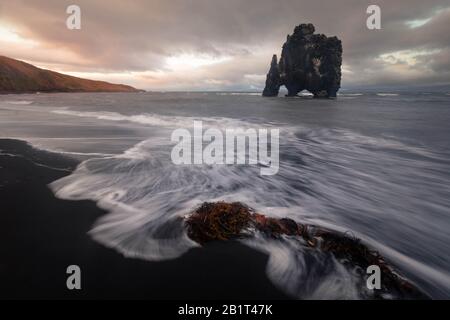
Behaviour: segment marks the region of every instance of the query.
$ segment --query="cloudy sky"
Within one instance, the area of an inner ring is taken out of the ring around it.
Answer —
[[[41,67],[82,77],[124,83],[147,90],[259,90],[263,87],[272,54],[279,53],[288,33],[298,24],[312,22],[316,27],[316,32],[337,36],[343,41],[343,87],[361,86],[436,85],[450,83],[450,0],[391,0],[387,1],[365,0],[165,0],[22,0],[0,0],[0,54],[23,60]],[[81,30],[69,30],[66,26],[66,7],[76,3],[81,9]],[[366,26],[367,8],[372,3],[381,7],[381,30],[368,30]]]

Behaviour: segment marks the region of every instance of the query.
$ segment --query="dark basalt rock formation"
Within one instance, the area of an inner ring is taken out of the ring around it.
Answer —
[[[288,91],[287,96],[294,96],[303,90],[309,91],[317,98],[335,98],[336,94],[340,87],[342,56],[342,45],[340,40],[336,37],[328,37],[322,34],[314,34],[315,29],[312,24],[301,24],[295,28],[293,34],[287,36],[287,39],[283,46],[280,60],[277,65],[276,55],[273,56],[271,66],[266,79],[266,85],[263,92],[263,96],[277,96],[279,91],[280,86],[284,85]]]
[[[342,263],[358,273],[364,286],[367,276],[366,271],[368,266],[375,265],[379,266],[381,273],[381,289],[373,291],[371,298],[382,299],[393,296],[409,299],[429,299],[429,297],[395,271],[378,252],[372,250],[358,239],[350,236],[346,233],[341,233],[313,225],[299,223],[289,218],[272,218],[256,212],[242,203],[236,202],[232,203],[222,202],[209,203],[205,202],[185,218],[185,222],[188,236],[193,240],[202,245],[212,241],[223,241],[253,237],[256,231],[269,238],[281,241],[285,236],[296,237],[300,240],[302,248],[297,248],[302,251],[311,250],[332,255]]]
[[[280,82],[280,75],[278,67],[277,59],[277,55],[273,55],[269,72],[267,75],[265,87],[263,92],[263,96],[277,96],[279,92]]]

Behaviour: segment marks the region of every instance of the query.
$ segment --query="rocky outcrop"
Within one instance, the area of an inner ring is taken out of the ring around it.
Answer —
[[[287,96],[294,96],[304,90],[311,92],[317,98],[335,98],[340,87],[342,56],[342,45],[340,40],[336,37],[328,37],[322,34],[314,34],[316,28],[311,24],[301,24],[295,28],[293,34],[287,36],[287,39],[283,46],[280,61],[276,64],[276,56],[273,57],[269,73],[267,74],[266,85],[263,92],[263,96],[277,96],[280,86],[284,85],[288,91]]]
[[[102,81],[89,80],[63,74],[48,70],[38,68],[30,64],[17,60],[2,56],[0,56],[0,94],[13,93],[57,92],[138,92],[142,91],[126,85],[118,84],[114,84]]]
[[[267,75],[265,87],[263,92],[263,96],[277,96],[279,92],[280,84],[280,77],[277,60],[277,55],[273,55],[269,72]]]
[[[256,212],[242,203],[236,202],[232,203],[222,202],[209,203],[205,202],[185,218],[188,236],[193,240],[202,245],[214,241],[223,241],[255,237],[255,231],[275,241],[282,241],[285,236],[294,237],[299,240],[298,250],[303,252],[310,250],[332,255],[344,265],[358,273],[361,278],[361,283],[365,286],[367,275],[366,271],[369,266],[379,266],[381,273],[381,289],[375,291],[370,298],[383,299],[394,296],[409,299],[425,299],[429,297],[407,280],[399,275],[384,259],[378,252],[372,250],[358,239],[347,234],[308,224],[302,224],[288,218],[273,218]]]

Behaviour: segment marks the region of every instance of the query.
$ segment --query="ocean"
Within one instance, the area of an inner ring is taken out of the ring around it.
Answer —
[[[314,224],[353,235],[377,250],[404,275],[433,298],[450,298],[450,94],[443,93],[391,92],[342,92],[336,100],[316,100],[307,96],[292,98],[262,98],[259,93],[221,92],[73,93],[14,95],[0,96],[0,137],[26,140],[35,147],[68,155],[83,161],[73,173],[50,184],[55,196],[64,199],[90,199],[109,212],[94,224],[89,234],[96,241],[129,257],[157,261],[176,258],[198,245],[188,238],[177,218],[184,216],[204,201],[241,201],[259,212],[274,217],[288,217],[300,222]],[[174,165],[170,157],[172,148],[171,133],[178,128],[192,129],[194,121],[202,121],[204,128],[226,129],[231,128],[280,129],[280,160],[278,173],[270,176],[259,175],[261,165]],[[362,294],[356,286],[355,274],[337,261],[326,261],[329,266],[325,273],[316,273],[309,258],[289,239],[280,242],[259,238],[241,240],[249,246],[268,254],[267,275],[272,282],[292,296],[306,298],[359,298]],[[325,262],[315,257],[318,264]]]

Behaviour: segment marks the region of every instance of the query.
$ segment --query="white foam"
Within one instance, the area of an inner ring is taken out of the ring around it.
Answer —
[[[72,174],[50,184],[57,197],[68,199],[91,199],[110,212],[97,221],[90,233],[93,238],[106,246],[113,248],[125,255],[150,260],[162,260],[178,257],[196,245],[186,236],[181,218],[203,201],[240,201],[269,216],[293,218],[298,221],[312,221],[341,230],[352,230],[363,239],[378,238],[381,253],[387,252],[395,264],[404,266],[405,261],[412,266],[412,271],[433,286],[447,291],[448,277],[413,258],[394,254],[396,245],[404,248],[412,245],[406,234],[396,235],[400,231],[412,231],[415,238],[413,252],[428,252],[434,244],[431,240],[440,241],[449,236],[446,226],[424,216],[422,212],[436,212],[443,215],[448,214],[450,186],[447,176],[441,173],[448,168],[426,159],[435,156],[429,150],[407,145],[394,140],[369,137],[346,130],[282,127],[280,152],[283,156],[278,175],[268,177],[259,176],[259,166],[242,166],[174,165],[170,159],[171,146],[166,137],[153,137],[139,143],[121,155],[84,161]],[[333,261],[329,276],[322,279],[310,276],[302,261],[304,255],[291,240],[275,243],[256,238],[245,243],[270,255],[267,271],[269,278],[288,293],[307,298],[327,297],[331,298],[344,297],[359,298],[353,274]],[[96,117],[134,121],[137,117],[111,113],[82,112],[81,116]],[[166,116],[145,115],[139,118],[160,125],[171,126]],[[170,117],[177,125],[191,123],[192,117]],[[234,119],[213,119],[207,121],[234,122]],[[333,281],[339,277],[349,280],[344,283]],[[306,294],[302,283],[311,284]],[[417,181],[428,188],[416,188]],[[313,256],[319,264],[323,256]],[[415,231],[419,225],[422,233]]]
[[[208,117],[172,116],[146,113],[135,115],[125,115],[120,113],[104,111],[100,112],[90,111],[78,111],[66,109],[57,109],[51,111],[56,114],[81,117],[92,118],[103,120],[119,122],[123,121],[128,122],[151,126],[171,128],[191,128],[194,121],[202,121],[204,127],[209,127],[213,126],[216,128],[238,128],[236,127],[245,128],[251,126],[255,126],[255,123],[250,122],[237,119],[221,117]],[[267,123],[264,125],[277,125],[274,123]]]
[[[43,140],[66,140],[64,141],[71,140],[87,140],[87,138],[52,138],[38,139],[30,137],[28,138],[22,138],[17,139],[25,139],[28,144],[34,148],[50,152],[77,156],[90,157],[107,157],[116,156],[117,154],[104,153],[94,152],[79,152],[63,150],[58,148],[54,148],[50,147],[46,144],[38,141]],[[12,138],[15,139],[17,138]]]
[[[261,96],[261,93],[259,92],[219,92],[215,94],[217,95],[224,96]]]
[[[361,93],[339,93],[336,95],[341,96],[362,96],[365,94]]]
[[[4,101],[5,103],[15,105],[29,105],[33,103],[34,103],[34,101],[26,100],[7,100],[9,101]]]
[[[397,96],[400,94],[394,93],[378,93],[375,95],[380,96]]]

